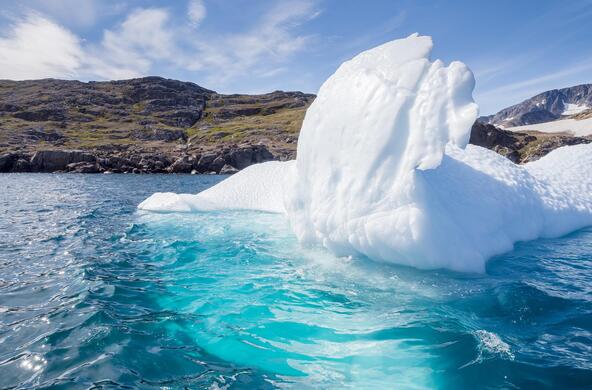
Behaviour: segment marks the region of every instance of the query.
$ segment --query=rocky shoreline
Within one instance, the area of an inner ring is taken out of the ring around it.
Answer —
[[[196,174],[233,174],[253,164],[269,161],[295,159],[295,149],[285,151],[280,155],[274,155],[264,144],[254,145],[221,145],[220,150],[209,150],[202,153],[189,152],[181,153],[166,153],[157,150],[149,151],[141,149],[112,146],[94,150],[39,150],[32,153],[22,152],[8,152],[0,155],[0,172],[47,172],[96,173],[127,173],[140,174],[163,173]],[[524,163],[536,160],[558,147],[592,142],[589,137],[574,137],[569,135],[516,133],[500,129],[492,125],[476,122],[472,129],[470,143],[490,149],[506,157],[516,163]]]
[[[160,173],[224,174],[232,174],[252,164],[268,161],[279,160],[263,145],[246,145],[233,148],[223,148],[217,152],[208,152],[200,154],[170,155],[158,152],[152,153],[141,152],[137,153],[129,150],[113,151],[57,150],[40,150],[31,154],[20,152],[10,152],[0,155],[0,172],[61,172],[84,173],[132,173],[137,174]]]

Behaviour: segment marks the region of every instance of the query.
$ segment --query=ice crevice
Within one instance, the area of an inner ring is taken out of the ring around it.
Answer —
[[[512,249],[514,242],[562,235],[592,223],[592,145],[578,145],[557,149],[538,161],[520,166],[491,151],[468,144],[471,126],[479,113],[472,97],[474,78],[467,66],[460,62],[429,61],[433,44],[430,37],[415,34],[403,39],[395,40],[364,52],[344,63],[321,87],[317,97],[307,111],[300,133],[296,161],[263,163],[251,166],[198,195],[156,193],[137,206],[142,210],[187,212],[232,209],[246,209],[282,213],[287,216],[298,239],[305,245],[322,245],[339,256],[360,255],[376,260],[427,269],[446,268],[460,271],[483,272],[488,258]]]

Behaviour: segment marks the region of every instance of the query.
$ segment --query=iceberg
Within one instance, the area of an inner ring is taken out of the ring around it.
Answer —
[[[210,188],[196,195],[192,194],[156,193],[138,205],[139,209],[157,212],[182,212],[211,211],[228,209],[243,210],[253,210],[277,213],[284,213],[285,175],[290,175],[295,161],[282,162],[276,161],[268,162],[249,166],[238,173]]]
[[[156,193],[137,206],[142,210],[187,212],[232,209],[246,209],[285,214],[299,240],[305,245],[320,245],[339,256],[365,256],[373,260],[429,269],[445,268],[458,271],[484,272],[486,261],[493,256],[511,250],[515,242],[563,235],[592,223],[592,144],[559,148],[536,162],[520,166],[489,150],[468,144],[471,126],[478,115],[478,108],[471,97],[475,82],[472,72],[461,62],[444,63],[429,60],[433,45],[430,37],[414,34],[406,38],[392,41],[362,53],[344,63],[321,87],[316,99],[307,111],[300,134],[296,161],[263,163],[251,166],[197,195],[165,193]]]

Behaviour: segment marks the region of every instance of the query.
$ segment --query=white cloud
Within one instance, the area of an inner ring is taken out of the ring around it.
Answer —
[[[206,8],[202,0],[190,0],[188,4],[188,17],[192,25],[196,26],[199,25],[206,16]]]
[[[105,30],[100,44],[82,46],[81,40],[67,29],[38,14],[30,14],[14,24],[6,35],[0,38],[0,73],[4,78],[17,79],[29,79],[51,77],[59,78],[116,79],[138,77],[149,73],[154,62],[171,57],[174,50],[175,40],[172,30],[168,28],[169,14],[163,9],[140,9],[134,11],[118,26],[112,30]]]
[[[116,79],[138,77],[149,73],[154,62],[172,57],[175,45],[175,38],[172,30],[168,27],[169,15],[164,9],[139,9],[131,13],[126,20],[114,29],[104,31],[103,38],[100,44],[83,46],[80,39],[67,29],[38,14],[30,14],[14,24],[6,35],[0,38],[0,73],[3,78],[18,79],[29,79],[51,77],[59,78]]]
[[[54,77],[55,78],[75,78],[84,58],[84,54],[78,38],[68,30],[36,14],[31,14],[16,24],[7,35],[0,37],[0,77],[17,80]]]
[[[175,71],[198,71],[208,85],[217,88],[244,77],[270,78],[284,71],[282,64],[291,56],[309,48],[314,36],[298,33],[297,27],[319,15],[313,0],[294,0],[277,3],[244,31],[228,33],[198,31],[192,27],[205,17],[205,9],[200,1],[190,1],[188,16],[194,24],[177,23],[167,8],[141,8],[132,10],[122,22],[104,31],[99,42],[86,42],[64,27],[39,14],[31,14],[15,22],[0,38],[0,77],[15,79],[52,77],[59,78],[102,79],[118,79],[138,77],[150,74],[162,74],[163,68]]]
[[[279,74],[284,73],[287,69],[284,67],[277,67],[279,68],[275,68],[268,70],[263,71],[258,73],[258,77],[259,76],[264,78],[273,77]]]
[[[163,60],[173,56],[175,44],[175,36],[169,25],[170,16],[165,9],[138,9],[134,11],[116,29],[104,31],[103,38],[100,45],[89,47],[88,73],[97,75],[102,78],[113,79],[119,79],[142,76],[150,72],[154,62]]]
[[[140,52],[146,57],[158,59],[170,56],[175,40],[174,33],[168,25],[170,16],[166,10],[162,9],[152,9],[140,9],[133,11],[121,25],[117,29],[105,31],[102,44],[107,51],[119,54],[134,52]]]
[[[253,28],[245,32],[240,33],[228,34],[220,38],[200,40],[196,41],[197,55],[192,58],[190,66],[196,69],[217,69],[209,75],[208,80],[215,84],[224,84],[236,76],[255,73],[263,75],[277,68],[277,64],[285,60],[290,56],[305,49],[312,39],[312,35],[295,34],[294,29],[304,23],[317,17],[320,13],[313,1],[299,0],[281,2],[269,10]]]

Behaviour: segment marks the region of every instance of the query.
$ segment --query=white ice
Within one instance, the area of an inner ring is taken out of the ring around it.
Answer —
[[[575,104],[566,103],[564,104],[565,108],[562,114],[564,116],[574,115],[585,111],[591,108],[585,105],[581,105]]]
[[[271,161],[250,166],[226,180],[197,194],[156,193],[141,203],[137,208],[151,211],[162,212],[177,212],[210,211],[228,209],[256,210],[270,212],[281,213],[285,212],[283,196],[285,191],[283,187],[284,175],[290,174],[295,162],[293,161],[285,162]]]
[[[478,113],[471,96],[474,85],[473,75],[464,64],[455,61],[446,67],[441,61],[430,62],[432,42],[430,37],[413,35],[405,39],[396,40],[362,53],[344,64],[323,84],[315,101],[308,110],[301,130],[296,162],[272,162],[252,166],[198,195],[155,194],[139,205],[140,209],[158,211],[181,211],[233,209],[249,209],[285,213],[303,245],[321,245],[338,255],[363,255],[375,260],[407,265],[425,269],[446,268],[462,271],[483,272],[488,258],[512,249],[516,241],[562,235],[592,223],[592,146],[583,145],[558,149],[535,163],[519,166],[491,151],[467,144],[471,126]]]

